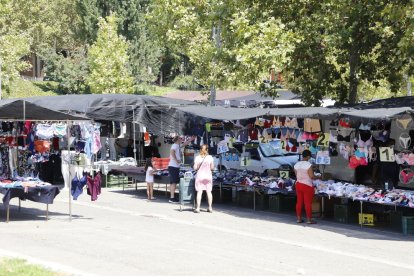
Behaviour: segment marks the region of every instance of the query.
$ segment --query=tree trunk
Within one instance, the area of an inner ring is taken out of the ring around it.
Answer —
[[[359,57],[358,52],[351,48],[350,53],[349,62],[350,70],[349,91],[349,103],[354,105],[357,101],[358,80],[357,73],[359,65]]]

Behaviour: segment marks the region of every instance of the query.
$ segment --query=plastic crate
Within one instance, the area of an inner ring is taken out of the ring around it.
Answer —
[[[374,214],[359,213],[358,216],[358,221],[361,226],[361,224],[363,225],[370,226],[374,226]]]
[[[348,205],[340,205],[336,204],[335,206],[334,204],[334,220],[338,222],[344,223],[348,223],[349,222],[349,218]]]
[[[239,191],[237,195],[237,205],[241,206],[242,207],[253,208],[253,193],[251,192],[243,191]]]
[[[268,199],[268,202],[269,210],[273,212],[275,212],[294,211],[295,209],[296,202],[295,197],[288,197],[280,195],[270,195]]]
[[[312,202],[312,216],[315,217],[321,217],[322,212],[321,211],[321,202],[320,198],[317,198],[315,197]]]
[[[391,229],[400,232],[402,232],[402,212],[390,212],[389,219]]]
[[[403,234],[408,235],[414,235],[414,217],[412,216],[402,216],[402,228]]]
[[[102,177],[103,181],[102,186],[104,187],[108,187],[116,185],[122,185],[130,183],[127,176],[119,175],[109,175],[106,177]]]
[[[269,207],[269,197],[265,194],[257,194],[255,195],[256,205],[256,210],[267,210]]]

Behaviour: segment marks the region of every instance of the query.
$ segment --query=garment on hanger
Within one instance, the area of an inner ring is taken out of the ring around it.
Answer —
[[[83,193],[83,189],[84,187],[87,183],[87,179],[86,175],[83,175],[83,176],[79,178],[78,175],[75,175],[71,182],[71,195],[73,196],[73,200],[77,200],[79,196]]]
[[[332,156],[338,156],[337,145],[337,143],[331,142],[329,144],[329,155]]]
[[[373,145],[372,134],[368,140],[364,141],[361,138],[361,134],[359,134],[359,139],[357,143],[357,146],[361,148],[368,147],[372,147]]]
[[[337,141],[340,142],[340,141],[345,142],[351,142],[351,134],[353,133],[354,129],[348,128],[339,128],[338,130]]]
[[[396,123],[399,128],[403,130],[406,130],[412,127],[413,122],[412,117],[408,115],[398,119],[396,119]]]
[[[48,124],[38,124],[36,127],[36,134],[39,138],[40,139],[49,139],[53,137],[54,135],[54,128],[52,125]]]
[[[359,131],[360,130],[370,131],[371,129],[371,125],[370,123],[366,124],[361,123],[359,127]]]
[[[272,125],[274,127],[281,127],[282,125],[280,119],[279,121],[279,117],[276,118],[274,115]]]
[[[411,143],[411,138],[409,134],[407,133],[401,133],[400,137],[399,138],[399,142],[400,146],[404,149],[408,149],[410,147]]]
[[[321,125],[319,120],[317,119],[305,118],[304,121],[304,131],[306,132],[313,133],[317,132],[321,132]]]

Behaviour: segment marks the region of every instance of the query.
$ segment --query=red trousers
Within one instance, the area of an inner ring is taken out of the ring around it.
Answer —
[[[312,202],[314,195],[314,188],[305,184],[299,183],[301,182],[296,182],[296,193],[297,197],[296,210],[297,217],[302,217],[302,214],[303,202],[305,206],[305,210],[307,219],[311,219],[312,217]]]

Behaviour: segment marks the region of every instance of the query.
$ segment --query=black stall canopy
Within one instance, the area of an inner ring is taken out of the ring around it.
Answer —
[[[0,120],[36,120],[38,121],[55,120],[61,121],[66,120],[88,120],[85,117],[72,115],[57,111],[44,107],[38,105],[21,99],[14,100],[13,98],[9,100],[4,100],[0,101]]]
[[[140,119],[133,116],[137,109],[146,109],[151,110],[164,108],[167,109],[177,106],[188,105],[198,105],[197,103],[190,101],[172,99],[168,98],[143,95],[119,94],[84,94],[80,95],[72,95],[50,96],[26,98],[25,100],[35,104],[53,109],[59,111],[71,114],[80,114],[90,119],[115,121],[124,122],[140,121]]]
[[[143,95],[117,94],[85,94],[81,95],[70,95],[35,97],[0,101],[0,118],[9,119],[66,120],[77,120],[81,119],[103,120],[138,123],[144,125],[154,134],[183,133],[193,126],[190,122],[198,119],[229,120],[248,119],[263,116],[283,116],[303,118],[333,119],[346,116],[358,119],[374,120],[391,119],[406,113],[412,113],[414,104],[412,97],[403,97],[377,101],[370,103],[357,105],[350,107],[335,108],[315,107],[269,108],[238,108],[218,106],[206,106],[190,101],[173,99],[169,98]]]

